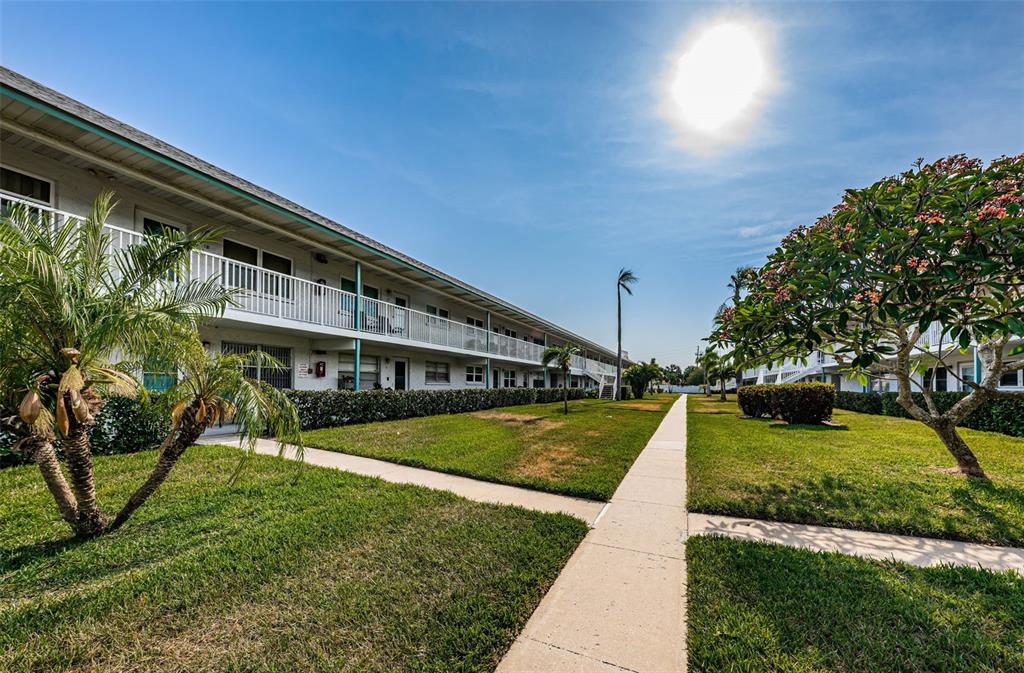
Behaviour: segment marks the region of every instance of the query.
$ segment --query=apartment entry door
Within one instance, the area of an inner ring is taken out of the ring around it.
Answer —
[[[409,359],[397,358],[394,361],[394,390],[406,390],[408,383]]]
[[[409,306],[409,300],[408,296],[395,293],[393,299],[393,304],[397,307],[394,311],[394,317],[392,327],[392,333],[403,337],[407,336],[408,320],[407,310]]]

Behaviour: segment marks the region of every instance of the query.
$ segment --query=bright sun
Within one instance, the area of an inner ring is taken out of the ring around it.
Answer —
[[[765,87],[768,77],[765,55],[755,30],[740,23],[725,22],[706,29],[686,49],[678,59],[670,85],[670,94],[680,120],[688,127],[700,133],[714,134],[738,120],[756,99],[759,92]]]

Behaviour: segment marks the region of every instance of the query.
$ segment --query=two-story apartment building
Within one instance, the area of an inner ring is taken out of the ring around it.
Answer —
[[[10,70],[0,67],[0,198],[6,203],[25,202],[58,218],[82,216],[100,191],[113,190],[119,203],[107,225],[114,245],[124,245],[167,226],[183,231],[210,224],[226,232],[222,240],[194,258],[191,273],[204,277],[214,276],[237,291],[236,305],[201,330],[209,350],[232,352],[260,349],[279,359],[287,369],[252,373],[275,386],[296,389],[482,387],[602,387],[609,394],[614,380],[614,351],[307,209]],[[561,344],[569,340],[585,350],[574,362],[569,382],[539,362],[545,344]],[[145,372],[146,383],[157,388],[168,384],[168,373]]]

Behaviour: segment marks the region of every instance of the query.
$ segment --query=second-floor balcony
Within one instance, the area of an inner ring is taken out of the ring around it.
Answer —
[[[215,253],[200,251],[191,254],[189,277],[200,280],[214,279],[232,291],[233,305],[226,309],[224,318],[239,322],[298,329],[315,335],[355,337],[483,356],[540,366],[544,346],[399,305],[363,296],[326,285],[231,259]],[[143,240],[145,234],[108,224],[103,227],[110,240],[108,254]],[[20,204],[49,218],[56,225],[68,219],[82,220],[79,216],[3,195],[0,201],[4,206]],[[572,362],[574,373],[598,377],[614,375],[614,366],[577,355]]]

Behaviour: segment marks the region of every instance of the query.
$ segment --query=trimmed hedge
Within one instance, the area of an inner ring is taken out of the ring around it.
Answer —
[[[874,393],[868,393],[836,391],[835,407],[837,408],[862,413],[880,415],[884,413],[881,396]]]
[[[754,418],[767,417],[780,419],[791,424],[820,424],[831,418],[835,397],[835,388],[831,384],[812,382],[813,383],[769,384],[743,386],[738,391],[739,406],[745,415]]]
[[[170,413],[158,400],[156,395],[151,395],[148,401],[125,397],[109,397],[95,419],[96,423],[90,433],[90,443],[93,455],[108,455],[132,453],[157,447],[164,439],[170,427]],[[15,442],[15,436],[8,433],[0,432],[0,467],[31,462],[31,457],[12,452],[11,448]],[[60,456],[60,441],[55,444]]]
[[[303,430],[379,421],[397,420],[406,418],[470,412],[500,407],[562,401],[563,390],[559,388],[495,388],[483,389],[408,390],[398,391],[388,389],[368,390],[359,392],[343,390],[313,391],[290,390],[285,392],[298,409]],[[588,396],[585,389],[570,388],[567,393],[570,400],[582,399]]]
[[[986,401],[960,424],[961,427],[1010,435],[1024,438],[1024,400],[1006,399],[991,399]],[[898,404],[896,392],[876,393],[845,392],[837,395],[836,407],[856,412],[904,418],[910,418],[909,414]],[[932,393],[932,398],[940,412],[945,412],[969,393],[956,391],[941,391]],[[924,396],[920,393],[916,392],[911,395],[918,405],[925,407]]]

